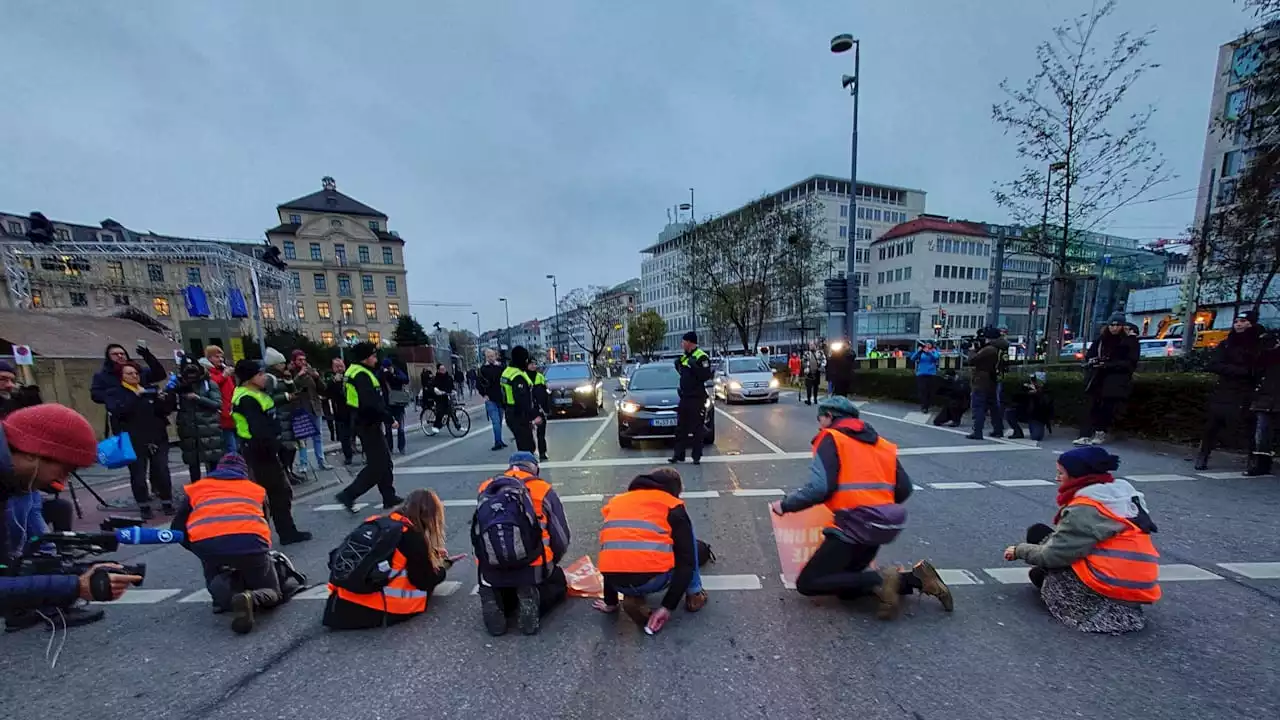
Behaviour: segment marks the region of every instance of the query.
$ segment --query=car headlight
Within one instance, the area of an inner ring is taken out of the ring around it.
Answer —
[[[584,394],[590,393],[595,390],[595,386],[590,384],[585,385],[581,385],[575,388],[574,393]]]
[[[728,385],[729,389],[738,390],[742,388],[741,382],[735,380],[729,382]]]
[[[619,402],[619,411],[623,414],[634,414],[640,409],[639,405],[633,402],[628,401]]]
[[[778,379],[774,378],[769,381],[769,388],[778,388],[780,385]]]

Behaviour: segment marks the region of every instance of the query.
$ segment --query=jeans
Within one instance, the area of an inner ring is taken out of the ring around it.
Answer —
[[[996,435],[1003,435],[1003,425],[1001,409],[1001,393],[999,385],[992,393],[975,390],[971,392],[971,407],[973,419],[973,435],[982,435],[988,410],[990,414],[993,431]]]
[[[485,406],[486,412],[488,419],[491,424],[495,446],[503,445],[502,434],[502,429],[503,415],[501,407],[496,403],[486,399]]]
[[[636,586],[617,586],[616,591],[623,596],[641,597],[663,591],[668,587],[674,574],[674,569],[654,576],[646,582]],[[691,595],[700,592],[703,588],[700,570],[700,565],[706,562],[707,557],[698,557],[693,569],[693,573],[686,591],[686,595]],[[696,540],[696,531],[694,531],[694,546],[697,552],[703,551]]]
[[[322,434],[318,433],[317,435],[310,439],[317,459],[317,468],[324,467],[324,455]],[[307,454],[306,439],[299,438],[299,456],[303,467],[307,467]],[[311,417],[312,422],[319,431],[321,427],[319,420],[315,414],[302,410]]]
[[[1043,440],[1045,433],[1045,424],[1035,420],[1027,421],[1029,434],[1031,439],[1037,442]],[[1008,407],[1005,411],[1005,422],[1015,435],[1021,435],[1022,431],[1017,419],[1016,409]]]
[[[403,453],[405,449],[406,442],[405,429],[405,407],[401,406],[391,406],[388,409],[394,421],[399,423],[397,431],[398,450]],[[393,442],[393,434],[392,423],[384,423],[384,433],[387,446],[389,450],[397,447]]]
[[[237,452],[238,447],[237,442],[238,438],[234,430],[222,430],[222,441],[224,454]]]

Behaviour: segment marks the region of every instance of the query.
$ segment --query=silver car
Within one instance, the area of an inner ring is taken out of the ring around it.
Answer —
[[[766,401],[774,403],[778,402],[780,383],[774,376],[772,369],[761,359],[754,357],[729,357],[724,360],[723,367],[716,375],[714,382],[714,392],[716,397],[728,403],[751,401]]]

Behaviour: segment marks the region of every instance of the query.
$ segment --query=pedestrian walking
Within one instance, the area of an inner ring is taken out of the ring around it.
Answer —
[[[384,422],[393,422],[378,381],[373,371],[378,362],[375,345],[363,341],[354,346],[349,353],[353,363],[345,372],[345,401],[351,416],[355,434],[360,439],[366,463],[350,484],[336,495],[335,499],[349,511],[355,513],[354,502],[376,486],[381,496],[384,508],[389,509],[403,501],[395,492],[392,456],[382,430]]]
[[[802,397],[805,389],[801,383],[802,362],[798,353],[792,351],[789,356],[788,361],[789,382],[797,387]]]
[[[409,375],[395,364],[392,358],[388,357],[383,359],[378,377],[389,414],[390,420],[383,424],[385,440],[389,449],[398,449],[399,454],[404,455],[406,446],[405,423],[405,411],[412,399],[408,391]]]
[[[477,390],[485,399],[486,414],[491,426],[494,442],[491,450],[496,451],[506,448],[507,444],[502,439],[503,404],[504,400],[501,383],[501,378],[504,370],[499,361],[497,352],[492,349],[484,350],[485,363],[477,373]]]
[[[189,479],[192,483],[204,476],[204,471],[212,471],[224,453],[220,419],[223,403],[220,389],[209,376],[203,365],[197,362],[183,364],[179,372],[179,381],[175,391],[177,398],[176,428],[183,462],[189,469]]]
[[[106,404],[112,428],[119,434],[128,433],[137,459],[129,465],[131,489],[143,520],[154,519],[152,499],[159,498],[163,513],[170,515],[174,514],[169,458],[168,415],[174,411],[174,396],[142,382],[142,369],[131,360],[115,366],[118,377],[117,386],[105,391]]]
[[[304,473],[308,467],[308,460],[306,442],[310,439],[316,458],[316,467],[319,471],[332,469],[325,461],[324,448],[320,423],[322,408],[321,379],[318,372],[310,366],[305,352],[296,348],[291,354],[291,367],[296,395],[296,405],[292,422],[292,428],[295,436],[299,441],[299,461]]]
[[[1081,424],[1080,435],[1073,443],[1078,446],[1104,444],[1119,407],[1127,400],[1132,389],[1132,378],[1140,356],[1139,340],[1127,332],[1124,313],[1115,313],[1086,352],[1085,363],[1085,392],[1089,399],[1088,415]],[[1248,394],[1237,398],[1236,412],[1242,414],[1247,406]]]
[[[676,438],[673,453],[668,462],[679,463],[684,461],[687,448],[694,464],[700,464],[703,450],[707,400],[706,383],[712,379],[713,373],[709,355],[698,346],[698,338],[695,332],[689,331],[682,336],[681,342],[684,353],[673,362],[679,375]]]
[[[466,377],[460,365],[454,365],[453,378],[455,388],[460,401],[465,401]]]
[[[805,405],[811,405],[818,402],[818,395],[822,374],[826,361],[825,355],[821,350],[817,342],[810,342],[809,347],[803,358],[802,368],[805,378],[805,387],[806,391],[805,400]]]
[[[1003,365],[1007,357],[1008,343],[996,327],[987,327],[976,333],[975,346],[969,356],[971,393],[970,402],[973,414],[972,432],[966,438],[977,440],[982,440],[986,417],[990,416],[992,428],[991,437],[1003,437],[1002,389],[1001,384]]]
[[[232,399],[232,415],[240,445],[252,480],[264,489],[270,516],[283,545],[311,540],[311,533],[298,530],[292,514],[292,488],[280,460],[280,444],[281,425],[274,416],[275,402],[265,390],[269,380],[261,362],[244,358],[236,363],[234,372],[239,382]]]
[[[477,385],[477,372],[475,368],[469,368],[466,373],[466,381],[469,397],[476,395]]]
[[[923,413],[929,413],[932,405],[937,386],[937,376],[940,360],[940,354],[932,342],[926,340],[910,355],[909,360],[914,363],[918,399]]]
[[[1216,446],[1224,430],[1232,437],[1242,438],[1241,430],[1250,427],[1249,409],[1254,399],[1254,392],[1262,372],[1263,345],[1261,339],[1265,330],[1258,322],[1257,313],[1250,310],[1242,312],[1234,319],[1231,332],[1215,347],[1208,369],[1219,377],[1209,397],[1206,422],[1203,430],[1195,464],[1195,470],[1207,470],[1209,456]],[[1267,407],[1270,403],[1264,398],[1259,406]]]
[[[350,466],[353,462],[353,430],[351,422],[350,409],[346,402],[345,377],[346,365],[342,358],[334,358],[331,362],[331,369],[324,382],[324,399],[332,421],[336,441],[339,442],[345,466]]]

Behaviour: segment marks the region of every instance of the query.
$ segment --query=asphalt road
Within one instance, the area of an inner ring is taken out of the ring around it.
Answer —
[[[953,583],[956,611],[948,615],[931,599],[911,599],[898,621],[877,621],[869,604],[806,599],[784,587],[767,502],[804,481],[815,412],[790,394],[777,405],[722,407],[716,443],[699,467],[682,465],[688,506],[699,536],[713,545],[719,560],[705,569],[712,602],[697,616],[679,612],[660,635],[649,638],[619,617],[598,615],[585,600],[572,600],[544,620],[541,635],[490,638],[481,627],[473,570],[459,565],[421,618],[387,631],[332,633],[319,626],[323,593],[307,594],[261,618],[254,634],[236,637],[202,598],[199,564],[181,548],[143,548],[120,554],[148,562],[147,588],[108,608],[106,621],[69,631],[55,669],[45,657],[50,633],[32,629],[4,636],[0,704],[11,718],[408,718],[430,717],[647,718],[1195,718],[1278,717],[1280,664],[1280,479],[1226,477],[1240,463],[1223,456],[1208,475],[1193,472],[1180,450],[1121,441],[1112,448],[1124,458],[1120,472],[1145,492],[1159,529],[1165,597],[1149,611],[1148,629],[1137,635],[1113,637],[1079,634],[1052,620],[1001,551],[1033,523],[1050,520],[1054,507],[1054,452],[1067,448],[1068,434],[1054,436],[1040,447],[1013,441],[969,441],[962,432],[925,426],[907,407],[864,404],[863,416],[898,447],[918,489],[908,503],[909,529],[877,559],[881,565],[930,557]],[[670,453],[660,444],[620,450],[608,410],[598,418],[551,422],[551,458],[543,471],[564,499],[573,534],[571,558],[594,552],[603,499]],[[397,468],[398,488],[433,487],[445,501],[450,550],[468,551],[469,507],[479,482],[504,464],[479,413],[466,439],[415,437]],[[356,520],[335,508],[327,490],[300,502],[295,514],[317,539],[287,551],[316,583],[325,578],[326,555]]]

